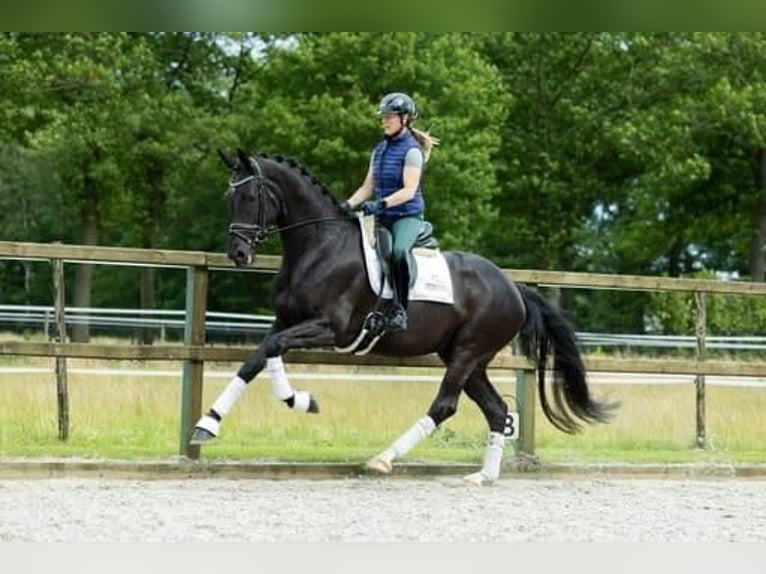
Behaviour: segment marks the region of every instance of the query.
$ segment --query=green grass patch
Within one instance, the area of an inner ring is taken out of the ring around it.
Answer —
[[[181,365],[155,364],[122,365],[134,369],[176,369],[179,377],[87,375],[71,372],[82,367],[117,368],[116,362],[69,360],[70,434],[67,441],[58,441],[56,390],[54,373],[0,374],[0,455],[32,457],[56,456],[126,459],[164,459],[179,454],[181,388]],[[332,380],[292,379],[293,387],[311,391],[319,401],[321,414],[311,415],[293,412],[271,394],[269,382],[260,376],[247,390],[223,424],[219,438],[202,448],[202,459],[224,460],[361,463],[386,447],[428,410],[439,385],[435,382],[383,382]],[[693,385],[646,385],[594,385],[591,391],[596,398],[620,399],[622,406],[611,424],[588,426],[578,435],[567,435],[553,428],[538,409],[535,430],[536,454],[545,462],[620,462],[637,463],[706,462],[750,463],[766,461],[766,388],[712,387],[707,388],[706,427],[708,449],[695,449],[695,390]],[[465,397],[461,398],[457,414],[408,454],[406,461],[480,463],[488,430],[479,409]],[[208,408],[223,389],[227,379],[207,378],[204,385],[203,408]],[[288,365],[288,373],[328,373],[331,369],[319,366],[308,368]],[[513,405],[514,382],[497,383],[498,391]],[[12,365],[52,366],[52,359],[13,360]],[[237,365],[209,365],[219,371],[235,372]],[[358,368],[359,373],[395,372]]]

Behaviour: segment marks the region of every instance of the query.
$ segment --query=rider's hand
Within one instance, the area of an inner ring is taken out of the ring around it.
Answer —
[[[340,210],[344,216],[349,217],[355,216],[354,215],[355,210],[351,206],[348,200],[344,200],[339,206]]]
[[[377,216],[383,213],[387,206],[386,199],[375,199],[366,201],[362,205],[362,210],[365,215],[373,215]]]

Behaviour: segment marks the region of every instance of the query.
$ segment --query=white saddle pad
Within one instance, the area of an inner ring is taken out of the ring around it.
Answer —
[[[439,249],[424,249],[417,248],[412,250],[417,264],[417,273],[415,283],[409,290],[408,301],[416,300],[438,302],[448,304],[454,304],[453,288],[451,275],[445,258]],[[374,244],[375,239],[374,228],[374,216],[365,217],[360,214],[358,218],[360,223],[367,274],[371,288],[376,295],[380,295],[381,281],[381,270]],[[393,291],[390,284],[386,278],[383,288],[383,298],[393,298]]]

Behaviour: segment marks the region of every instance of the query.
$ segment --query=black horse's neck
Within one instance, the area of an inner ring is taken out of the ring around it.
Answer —
[[[283,258],[288,261],[307,256],[319,256],[322,250],[330,248],[341,236],[354,232],[352,223],[341,212],[338,202],[326,187],[304,167],[294,159],[264,154],[259,154],[256,158],[264,173],[267,188],[276,207],[273,211],[271,224],[279,228],[282,242]],[[308,244],[313,249],[307,249]]]

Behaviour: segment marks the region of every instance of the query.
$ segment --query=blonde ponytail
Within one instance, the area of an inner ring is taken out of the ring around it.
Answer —
[[[410,129],[413,135],[420,145],[423,151],[425,161],[427,162],[434,147],[438,146],[440,143],[440,139],[433,136],[428,133],[410,126]]]

